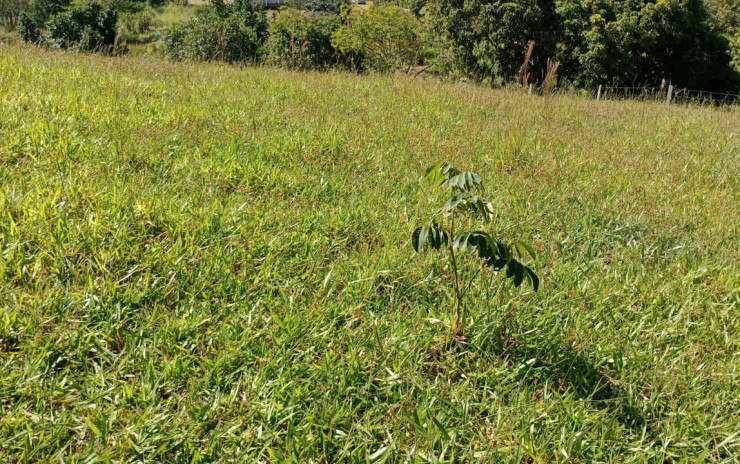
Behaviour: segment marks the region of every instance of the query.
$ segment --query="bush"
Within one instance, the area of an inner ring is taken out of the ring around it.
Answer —
[[[725,37],[713,30],[704,0],[662,0],[658,2],[619,0],[588,2],[575,0],[428,0],[427,9],[438,30],[449,42],[449,50],[458,69],[469,75],[482,80],[509,82],[517,79],[530,42],[536,42],[528,64],[530,76],[545,77],[548,57],[560,62],[561,82],[592,88],[602,83],[630,86],[646,84],[655,85],[665,78],[676,85],[709,90],[724,90],[735,86],[737,81],[730,67],[729,46]]]
[[[7,31],[11,31],[17,27],[19,22],[21,13],[28,8],[28,0],[0,0],[0,26],[3,26]]]
[[[73,5],[70,9],[51,18],[46,25],[49,41],[52,45],[62,48],[73,48],[83,50],[98,50],[109,49],[114,43],[116,35],[117,13],[111,7],[104,7],[95,1],[89,0]]]
[[[740,31],[730,40],[730,52],[732,60],[731,64],[736,71],[740,73]]]
[[[438,27],[449,40],[451,54],[454,58],[454,65],[472,77],[490,82],[514,80],[517,76],[529,44],[532,40],[536,43],[530,66],[533,75],[542,76],[546,65],[546,58],[554,56],[553,29],[557,29],[557,24],[553,19],[553,0],[430,0],[428,7]]]
[[[32,43],[38,43],[40,40],[40,29],[31,18],[29,14],[25,12],[21,13],[18,25],[18,31],[20,39],[25,42]]]
[[[338,14],[342,11],[344,7],[350,5],[349,0],[296,0],[290,3],[296,7],[305,10],[317,13],[334,14]]]
[[[267,18],[260,3],[254,3],[249,0],[235,0],[233,4],[221,3],[217,0],[198,13],[196,17],[173,28],[165,35],[165,54],[169,59],[178,60],[189,59],[201,61],[221,60],[229,62],[241,62],[256,61],[260,57],[263,45],[268,35],[268,27]]]
[[[140,9],[137,11],[125,11],[120,14],[119,25],[126,33],[133,34],[142,34],[148,32],[155,15],[154,9],[145,5],[145,7]]]
[[[347,15],[346,24],[338,29],[333,35],[332,43],[336,49],[345,54],[354,53],[361,54],[368,68],[380,72],[388,72],[409,65],[416,64],[423,49],[422,31],[420,23],[412,13],[393,4],[388,3],[373,7],[365,11],[353,10]]]
[[[23,41],[33,43],[38,43],[42,41],[43,36],[42,32],[48,20],[55,15],[63,11],[70,4],[70,0],[31,0],[26,11],[22,12],[19,17],[18,29],[20,37]]]
[[[163,37],[165,58],[171,61],[182,61],[187,60],[185,36],[186,38],[186,33],[184,25],[177,25],[169,30]]]
[[[332,44],[331,39],[332,35],[341,25],[340,19],[336,16],[317,14],[305,14],[294,9],[284,9],[271,25],[270,34],[267,44],[267,60],[271,64],[297,69],[306,69],[325,70],[338,60],[338,53]]]

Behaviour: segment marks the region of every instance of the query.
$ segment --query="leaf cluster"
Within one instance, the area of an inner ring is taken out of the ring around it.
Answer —
[[[452,226],[447,230],[435,219],[439,216],[445,217],[462,214],[479,219],[488,224],[493,221],[494,211],[491,203],[476,192],[482,192],[484,188],[481,178],[477,173],[460,171],[444,161],[430,167],[426,173],[426,177],[434,187],[448,187],[453,193],[433,217],[412,232],[412,244],[416,252],[421,253],[426,247],[437,251],[447,249],[452,253],[465,252],[480,259],[482,267],[492,267],[495,272],[505,271],[506,278],[511,278],[517,288],[526,280],[536,292],[539,288],[539,278],[531,268],[523,264],[520,260],[527,255],[536,261],[536,254],[532,247],[520,240],[510,244],[497,240],[484,230],[464,231],[453,235]]]

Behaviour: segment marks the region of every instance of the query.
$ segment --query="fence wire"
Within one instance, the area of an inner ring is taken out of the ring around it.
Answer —
[[[670,104],[694,104],[720,106],[727,105],[735,105],[740,104],[740,95],[683,88],[673,87],[672,94],[670,100]],[[646,86],[638,87],[601,86],[599,98],[604,99],[628,99],[661,101],[667,101],[668,95],[668,85],[660,87],[650,87]]]

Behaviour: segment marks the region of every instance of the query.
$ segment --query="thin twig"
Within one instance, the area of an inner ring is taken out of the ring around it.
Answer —
[[[411,77],[415,78],[418,77],[420,74],[424,72],[428,69],[434,65],[432,64],[426,66],[417,72]]]

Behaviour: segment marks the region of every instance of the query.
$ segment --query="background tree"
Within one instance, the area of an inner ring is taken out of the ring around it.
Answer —
[[[552,30],[558,28],[554,18],[554,4],[549,0],[516,0],[512,1],[494,0],[433,0],[428,3],[427,7],[439,31],[449,39],[452,52],[457,66],[474,77],[502,83],[516,78],[521,67],[530,42],[535,41],[534,53],[531,58],[530,68],[534,74],[541,75],[546,65],[546,59],[554,54],[554,45]]]
[[[343,53],[358,53],[362,55],[368,68],[377,71],[386,72],[406,66],[416,64],[423,48],[422,32],[420,23],[412,13],[391,3],[379,5],[364,11],[353,9],[345,17],[346,23],[333,34],[332,43],[335,48]]]
[[[29,0],[0,0],[0,26],[4,27],[8,31],[14,30],[17,26],[21,13],[28,8]]]
[[[515,80],[531,41],[536,43],[529,65],[533,76],[542,78],[547,58],[552,58],[560,62],[561,81],[580,86],[594,86],[604,82],[619,85],[654,85],[665,78],[676,85],[709,90],[729,90],[738,88],[737,72],[732,71],[729,39],[713,26],[704,0],[596,0],[585,2],[578,0],[516,0],[507,2],[495,0],[430,0],[428,11],[437,28],[448,39],[456,67],[476,79],[502,83]],[[732,24],[732,19],[725,19],[726,24]]]
[[[222,0],[215,0],[193,18],[170,30],[165,37],[165,55],[172,60],[191,59],[202,61],[220,60],[230,62],[246,62],[259,60],[263,46],[269,34],[267,18],[261,4],[247,0],[236,0],[232,3],[226,3]]]
[[[341,25],[339,17],[331,15],[306,13],[295,9],[290,8],[281,11],[277,19],[270,24],[270,36],[266,46],[267,60],[270,64],[299,69],[312,69],[323,70],[328,68],[338,60],[339,56],[331,41],[332,35]]]
[[[26,42],[37,43],[42,39],[42,31],[45,27],[46,22],[55,15],[65,10],[70,4],[70,0],[31,0],[27,9],[20,14],[18,27],[21,39]]]
[[[52,17],[47,23],[48,37],[49,42],[55,46],[62,48],[74,48],[82,50],[93,50],[102,51],[108,49],[114,44],[116,33],[117,14],[113,8],[104,6],[94,1],[88,0],[74,5],[67,10]]]

